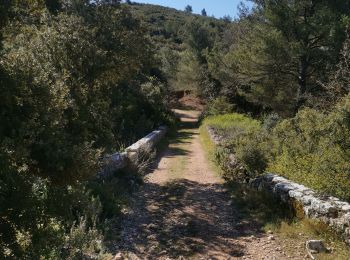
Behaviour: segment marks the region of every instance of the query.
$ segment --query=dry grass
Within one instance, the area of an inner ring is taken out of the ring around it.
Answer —
[[[319,221],[308,219],[301,219],[303,220],[285,221],[274,223],[270,223],[263,228],[266,230],[271,230],[277,235],[286,241],[285,246],[285,251],[291,253],[297,248],[304,249],[305,245],[305,241],[312,239],[319,239],[324,240],[327,247],[331,249],[331,253],[327,253],[315,255],[317,260],[350,259],[350,255],[349,248],[339,237],[336,233],[329,228],[325,223]]]

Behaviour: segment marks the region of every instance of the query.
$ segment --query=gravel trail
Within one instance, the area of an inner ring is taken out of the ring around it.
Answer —
[[[133,196],[131,206],[127,211],[122,224],[123,228],[119,250],[116,254],[115,259],[304,259],[296,257],[290,258],[282,252],[282,243],[270,235],[260,232],[251,224],[238,219],[234,204],[225,188],[223,181],[210,167],[200,140],[197,120],[199,112],[195,111],[175,110],[182,122],[182,127],[179,131],[177,136],[161,156],[156,168],[146,179],[145,183]]]

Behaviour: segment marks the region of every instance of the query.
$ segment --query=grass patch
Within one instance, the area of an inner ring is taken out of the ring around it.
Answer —
[[[261,127],[261,123],[258,121],[247,116],[240,114],[236,113],[232,113],[230,114],[219,115],[215,116],[211,116],[205,119],[204,118],[203,125],[205,126],[209,126],[215,129],[220,134],[225,136],[229,134],[231,132],[242,132],[240,131],[249,132],[253,132],[259,130]]]
[[[326,246],[331,249],[331,253],[327,253],[319,254],[315,255],[316,259],[321,260],[346,259],[350,259],[349,247],[340,239],[339,235],[332,230],[324,223],[316,220],[306,219],[301,219],[303,220],[285,221],[279,222],[268,225],[265,226],[265,230],[272,230],[278,236],[285,240],[286,240],[285,247],[285,251],[289,254],[295,251],[296,248],[301,248],[304,252],[305,245],[305,241],[312,239],[320,239],[324,241]]]
[[[203,125],[199,128],[200,140],[202,145],[205,152],[205,154],[208,159],[209,165],[211,170],[218,176],[222,175],[221,174],[221,170],[219,166],[215,163],[215,155],[216,149],[215,145],[211,140],[205,125]]]

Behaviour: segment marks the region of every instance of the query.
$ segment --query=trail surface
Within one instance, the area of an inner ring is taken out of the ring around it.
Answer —
[[[201,144],[197,122],[199,112],[193,111],[175,110],[182,122],[182,127],[179,131],[176,138],[171,142],[167,150],[162,154],[155,170],[148,176],[144,185],[135,193],[131,207],[126,214],[123,224],[121,247],[114,259],[286,259],[291,258],[282,251],[280,242],[257,230],[249,223],[242,223],[242,220],[238,220],[234,204],[224,186],[222,179],[211,169]]]

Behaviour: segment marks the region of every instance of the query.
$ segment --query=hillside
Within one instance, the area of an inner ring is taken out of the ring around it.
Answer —
[[[156,5],[133,3],[131,4],[124,4],[125,8],[129,9],[134,16],[138,18],[148,34],[153,44],[156,57],[160,63],[160,67],[168,84],[169,91],[188,91],[206,97],[210,95],[203,85],[208,83],[208,81],[215,85],[217,85],[211,77],[206,64],[206,53],[209,53],[216,45],[221,43],[226,33],[233,23],[227,19],[218,19],[211,17],[189,13],[171,8]]]
[[[150,35],[157,44],[158,49],[163,44],[168,45],[177,50],[182,50],[185,48],[180,46],[188,39],[187,28],[188,23],[195,19],[204,24],[209,23],[213,27],[219,26],[222,23],[217,19],[211,17],[207,17],[182,11],[172,8],[157,5],[136,3],[135,2],[130,5],[126,4],[125,5],[130,8],[135,17],[139,18],[144,26],[148,29]]]

